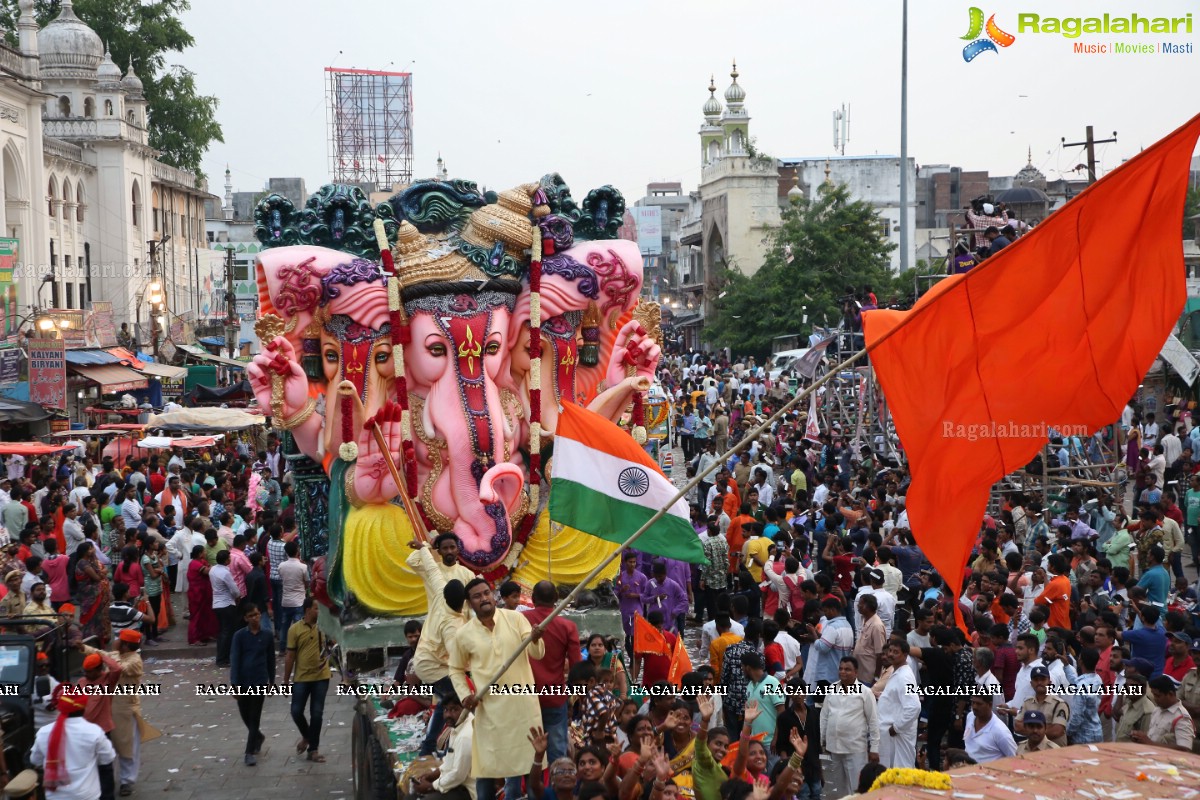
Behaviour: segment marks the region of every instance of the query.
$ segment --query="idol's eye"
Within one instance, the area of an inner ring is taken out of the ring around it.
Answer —
[[[339,359],[338,351],[334,348],[326,348],[324,351],[324,358],[326,362],[334,364],[338,363]]]
[[[426,346],[429,354],[435,357],[444,357],[448,351],[444,343],[434,343]]]
[[[375,362],[378,364],[385,364],[391,357],[391,350],[381,350],[375,354]]]
[[[501,348],[499,341],[492,341],[488,343],[485,351],[487,355],[495,355],[499,353]]]

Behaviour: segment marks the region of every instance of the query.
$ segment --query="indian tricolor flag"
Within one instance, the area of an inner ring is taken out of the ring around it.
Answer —
[[[678,490],[630,435],[605,418],[572,403],[564,403],[555,432],[549,510],[551,520],[617,544],[622,543],[663,508],[670,507],[633,545],[636,550],[693,563],[707,563],[698,535],[691,525],[688,506],[683,499],[673,500]]]

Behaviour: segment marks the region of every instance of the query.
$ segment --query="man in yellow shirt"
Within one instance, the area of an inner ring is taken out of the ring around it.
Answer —
[[[289,628],[287,636],[287,653],[285,662],[284,683],[292,682],[291,715],[302,736],[296,746],[298,754],[307,750],[307,760],[320,763],[327,759],[318,752],[323,721],[323,710],[331,675],[327,636],[317,627],[318,607],[314,599],[310,597],[304,600],[302,620]],[[310,716],[306,721],[304,711],[311,698]]]
[[[743,545],[743,563],[757,582],[762,580],[763,568],[767,565],[772,542],[763,536],[764,524],[756,522],[748,526],[752,537]]]

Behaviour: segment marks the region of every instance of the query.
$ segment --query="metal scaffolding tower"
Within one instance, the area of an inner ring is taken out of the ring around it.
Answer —
[[[378,189],[386,189],[397,183],[405,184],[411,182],[413,153],[412,136],[412,74],[327,67],[328,147],[331,174],[334,182],[355,184],[372,183]]]

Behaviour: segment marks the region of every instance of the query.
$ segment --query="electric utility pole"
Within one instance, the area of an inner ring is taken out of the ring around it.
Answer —
[[[235,277],[234,270],[234,248],[226,248],[225,273],[226,329],[226,344],[229,350],[229,358],[236,358],[240,339],[240,321],[236,309],[236,294],[234,284]]]
[[[1081,142],[1067,143],[1064,136],[1062,139],[1062,145],[1064,148],[1080,146],[1085,146],[1087,155],[1088,184],[1090,185],[1097,180],[1095,153],[1095,145],[1100,144],[1113,143],[1117,142],[1117,132],[1113,131],[1111,139],[1095,140],[1093,133],[1093,126],[1089,125],[1086,128],[1086,140]]]

